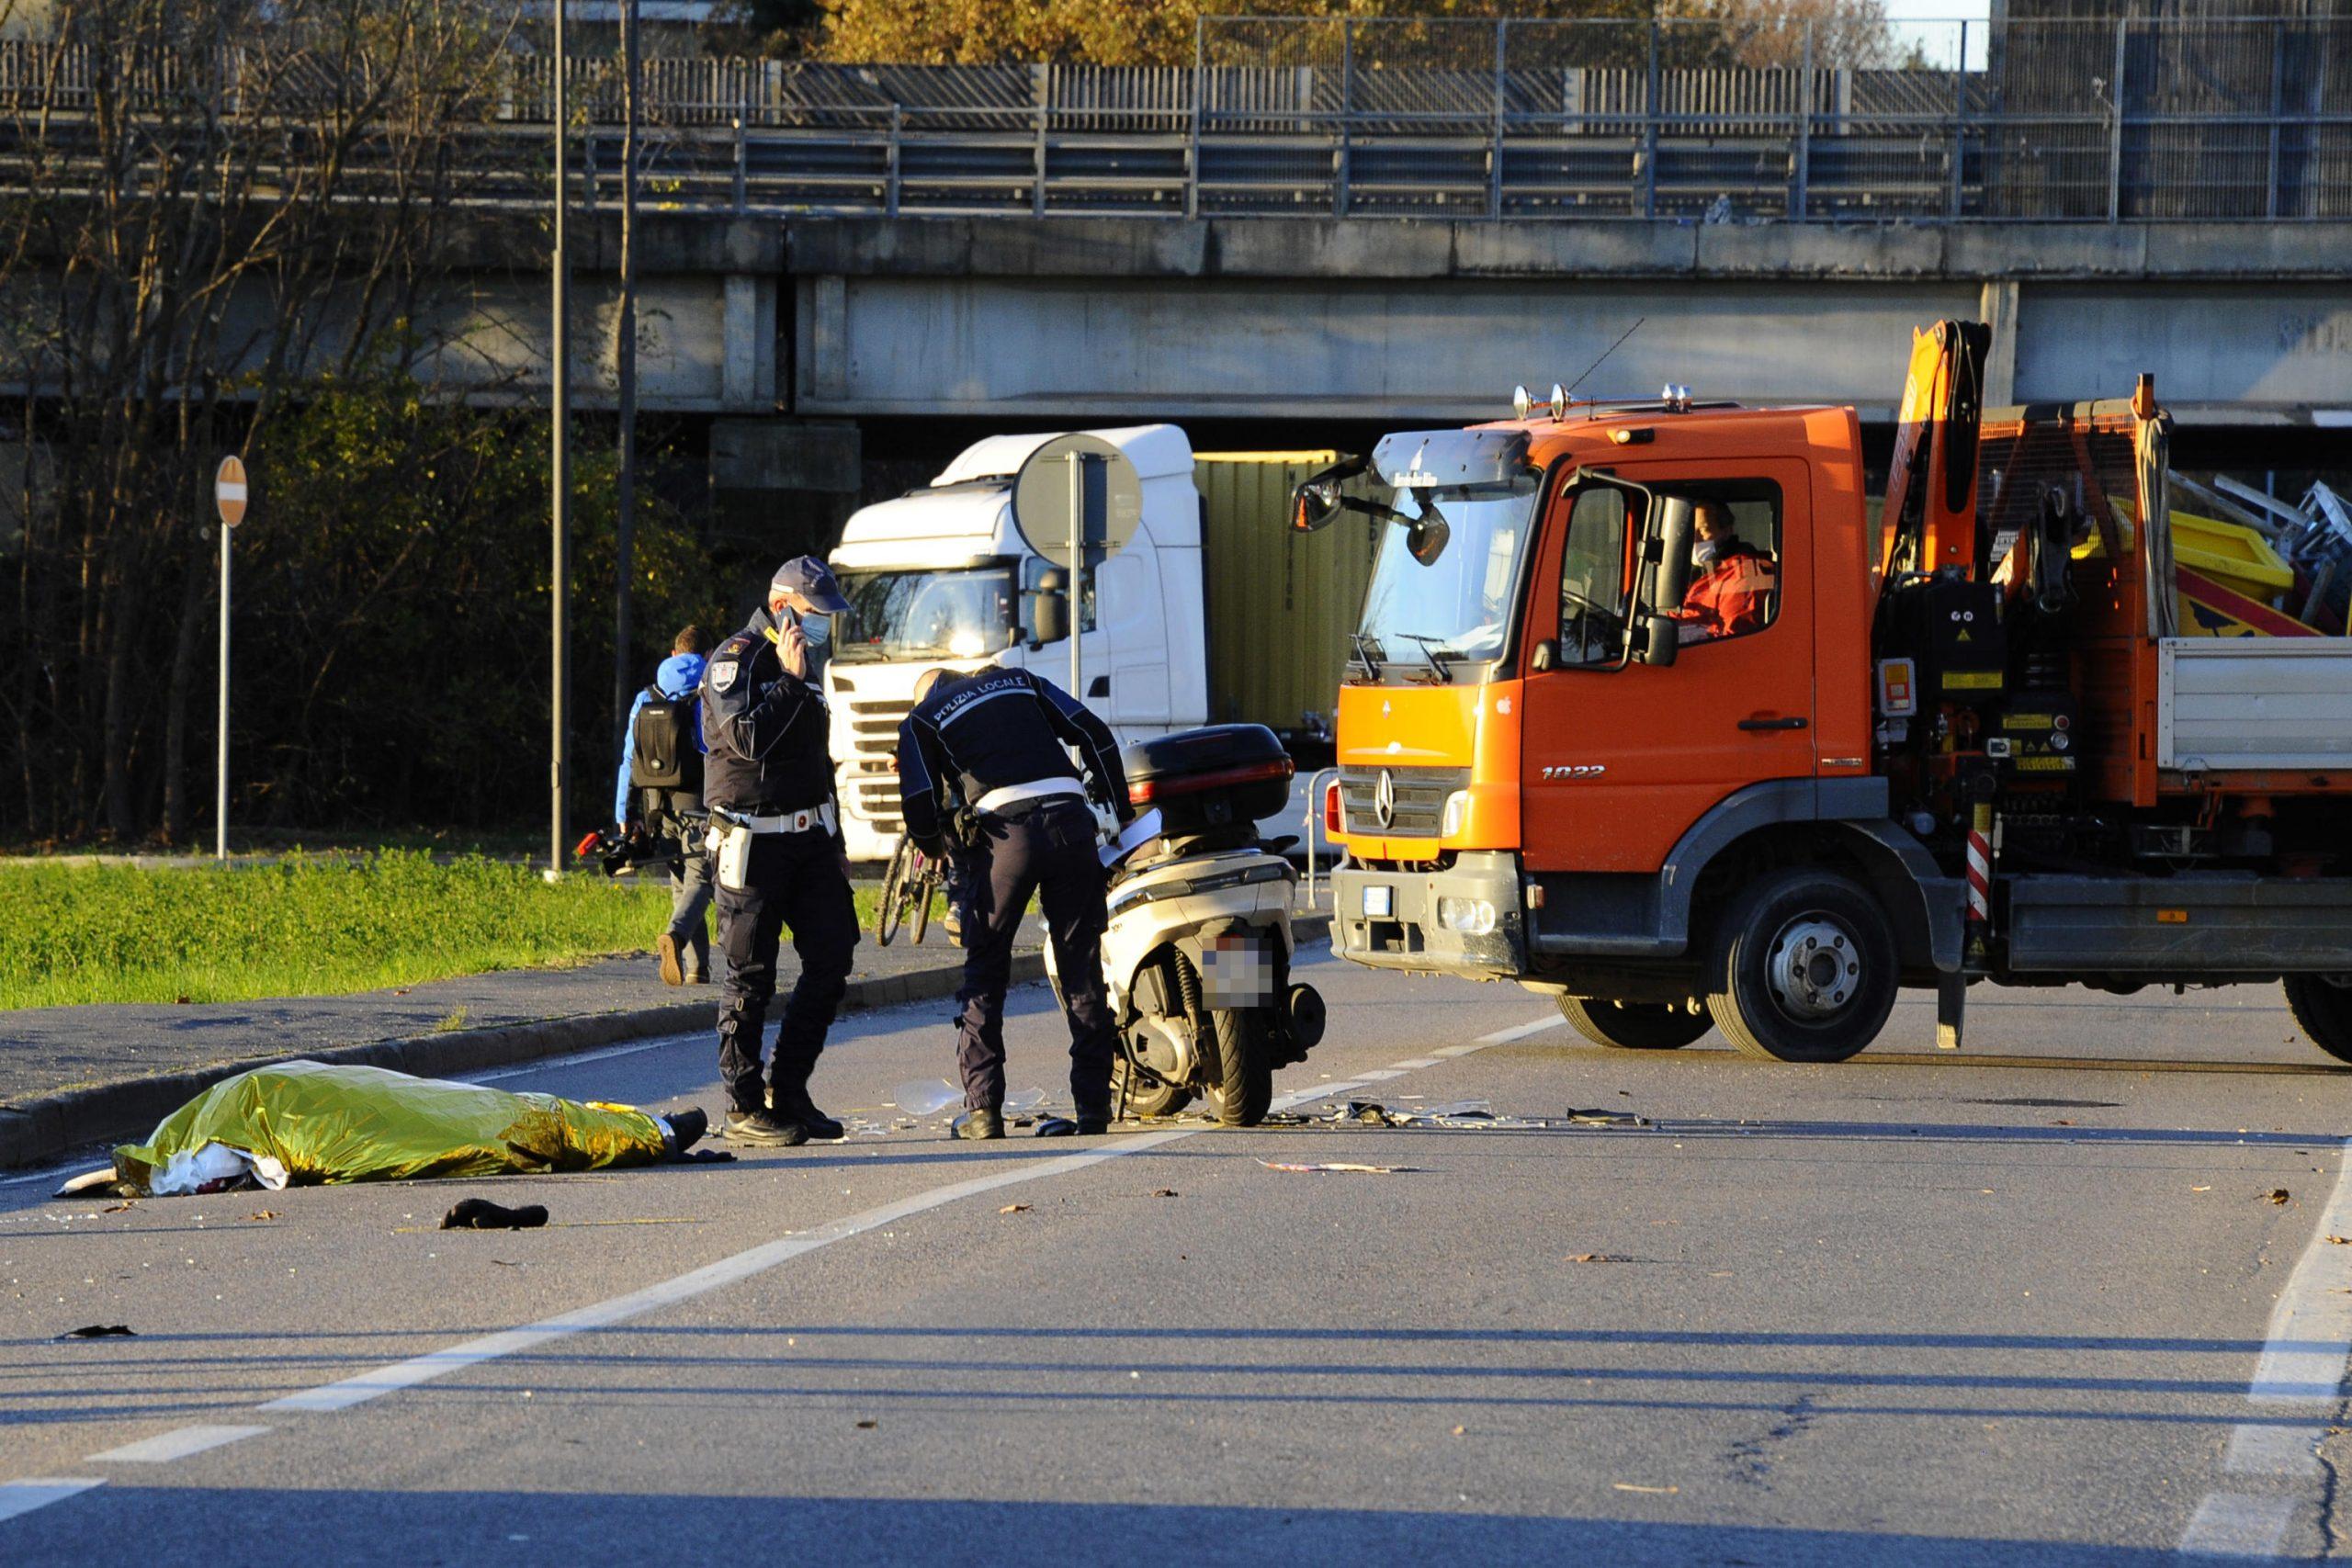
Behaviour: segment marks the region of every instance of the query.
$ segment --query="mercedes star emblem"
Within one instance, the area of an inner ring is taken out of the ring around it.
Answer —
[[[1396,787],[1393,773],[1384,768],[1379,774],[1376,784],[1374,803],[1375,818],[1380,827],[1385,830],[1393,825],[1396,807]]]

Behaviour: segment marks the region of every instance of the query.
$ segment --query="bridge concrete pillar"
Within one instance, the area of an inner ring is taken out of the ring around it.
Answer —
[[[2015,403],[2018,312],[2020,286],[2016,279],[1987,279],[1981,289],[1980,319],[1991,328],[1991,341],[1983,372],[1982,404],[1985,407],[2004,407]]]

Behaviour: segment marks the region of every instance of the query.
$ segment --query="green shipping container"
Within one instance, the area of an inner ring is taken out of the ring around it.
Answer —
[[[1196,453],[1194,480],[1203,496],[1203,573],[1206,601],[1209,710],[1212,722],[1260,722],[1285,736],[1329,732],[1336,714],[1338,690],[1371,571],[1376,532],[1365,518],[1350,513],[1313,535],[1299,534],[1288,526],[1289,492],[1296,483],[1337,460],[1338,453],[1327,451]]]

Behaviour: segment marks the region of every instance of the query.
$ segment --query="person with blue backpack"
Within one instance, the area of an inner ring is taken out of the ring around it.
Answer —
[[[672,654],[660,664],[653,682],[637,694],[628,716],[616,783],[615,818],[626,836],[675,840],[677,852],[668,863],[673,902],[668,925],[657,942],[661,977],[669,986],[710,983],[710,944],[706,917],[713,898],[713,858],[707,843],[709,818],[703,798],[705,745],[699,695],[706,667],[707,636],[699,626],[688,625],[673,639]]]

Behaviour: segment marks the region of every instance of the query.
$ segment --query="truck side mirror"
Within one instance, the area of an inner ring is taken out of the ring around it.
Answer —
[[[1689,498],[1665,495],[1658,500],[1658,535],[1661,551],[1651,608],[1657,609],[1679,609],[1688,589],[1695,525],[1695,506]]]
[[[1551,639],[1544,639],[1535,644],[1531,653],[1530,665],[1532,672],[1546,672],[1555,668],[1559,662],[1559,647],[1557,641]]]
[[[1069,624],[1067,574],[1058,570],[1048,570],[1038,574],[1035,589],[1027,595],[1030,601],[1028,617],[1031,632],[1031,646],[1035,647],[1066,639],[1069,634]]]
[[[1665,615],[1653,614],[1645,624],[1645,641],[1640,654],[1641,663],[1656,667],[1670,667],[1679,656],[1680,622]]]
[[[1337,486],[1329,483],[1318,483],[1310,479],[1295,486],[1291,498],[1290,526],[1294,532],[1313,533],[1327,525],[1339,515],[1340,509]]]
[[[1367,459],[1361,455],[1344,457],[1305,479],[1292,489],[1288,522],[1291,531],[1311,534],[1327,525],[1344,510],[1340,485],[1366,470]]]

